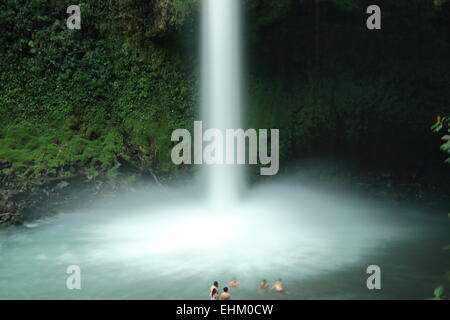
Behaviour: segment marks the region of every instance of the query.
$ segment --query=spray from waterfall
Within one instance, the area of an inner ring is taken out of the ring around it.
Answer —
[[[213,128],[220,129],[223,133],[227,129],[241,128],[241,64],[240,60],[241,50],[240,31],[241,27],[240,6],[240,0],[202,0],[202,118],[205,128]],[[202,167],[203,178],[211,201],[214,207],[222,207],[234,203],[238,198],[239,193],[243,185],[243,169],[238,165],[213,165]]]

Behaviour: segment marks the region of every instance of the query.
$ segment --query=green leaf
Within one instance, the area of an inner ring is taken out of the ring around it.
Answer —
[[[434,290],[434,294],[435,298],[442,298],[444,293],[444,288],[441,284],[441,286],[439,286]]]

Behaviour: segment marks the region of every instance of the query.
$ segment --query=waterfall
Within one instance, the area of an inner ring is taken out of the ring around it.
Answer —
[[[225,129],[234,129],[242,127],[241,122],[241,43],[240,38],[241,30],[241,5],[239,0],[203,0],[202,5],[202,115],[204,128],[219,128],[225,137]],[[236,201],[243,184],[243,169],[238,165],[225,165],[217,165],[203,166],[202,170],[206,188],[213,205],[221,208]]]

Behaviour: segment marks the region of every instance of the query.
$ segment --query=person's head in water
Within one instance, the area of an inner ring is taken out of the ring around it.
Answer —
[[[278,292],[284,292],[284,286],[281,279],[278,279],[274,284],[271,288]]]
[[[266,280],[267,279],[263,279],[260,283],[260,285],[259,285],[261,289],[266,289],[269,285]]]
[[[223,291],[226,293],[227,291],[228,293],[228,287],[224,287]]]
[[[216,287],[218,287],[219,286],[218,281],[214,281],[213,285]]]

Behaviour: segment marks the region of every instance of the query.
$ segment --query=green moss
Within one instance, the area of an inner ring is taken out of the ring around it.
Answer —
[[[30,177],[49,175],[83,174],[94,176],[101,174],[116,175],[117,159],[121,157],[131,161],[141,161],[133,156],[134,150],[139,150],[146,163],[135,163],[140,166],[147,165],[164,168],[165,171],[174,169],[165,156],[170,145],[170,131],[184,125],[193,115],[195,79],[190,79],[189,72],[175,51],[158,47],[147,37],[145,50],[138,50],[127,45],[133,40],[122,41],[129,36],[146,37],[141,31],[131,28],[129,35],[113,28],[113,21],[120,28],[120,7],[126,7],[131,19],[127,23],[129,27],[142,22],[146,12],[160,19],[166,29],[148,32],[162,36],[173,28],[178,28],[189,14],[190,7],[196,1],[162,1],[154,3],[124,0],[116,2],[111,8],[111,3],[94,1],[81,1],[83,16],[83,26],[81,31],[68,30],[63,23],[66,16],[64,5],[54,6],[43,0],[38,0],[26,4],[18,0],[11,0],[0,4],[0,23],[5,30],[0,37],[1,48],[0,53],[0,115],[5,126],[0,129],[0,159],[10,162],[11,166],[2,172],[24,174]],[[163,4],[176,13],[177,21],[167,21],[159,6]]]
[[[39,128],[34,124],[23,122],[22,123],[8,126],[2,130],[0,142],[0,158],[6,160],[12,164],[10,168],[3,169],[3,173],[15,172],[24,174],[28,177],[34,178],[45,176],[75,174],[89,170],[108,170],[115,165],[116,154],[123,152],[123,143],[111,128],[106,136],[91,140],[81,136],[77,131],[67,131],[67,128],[51,129]]]

